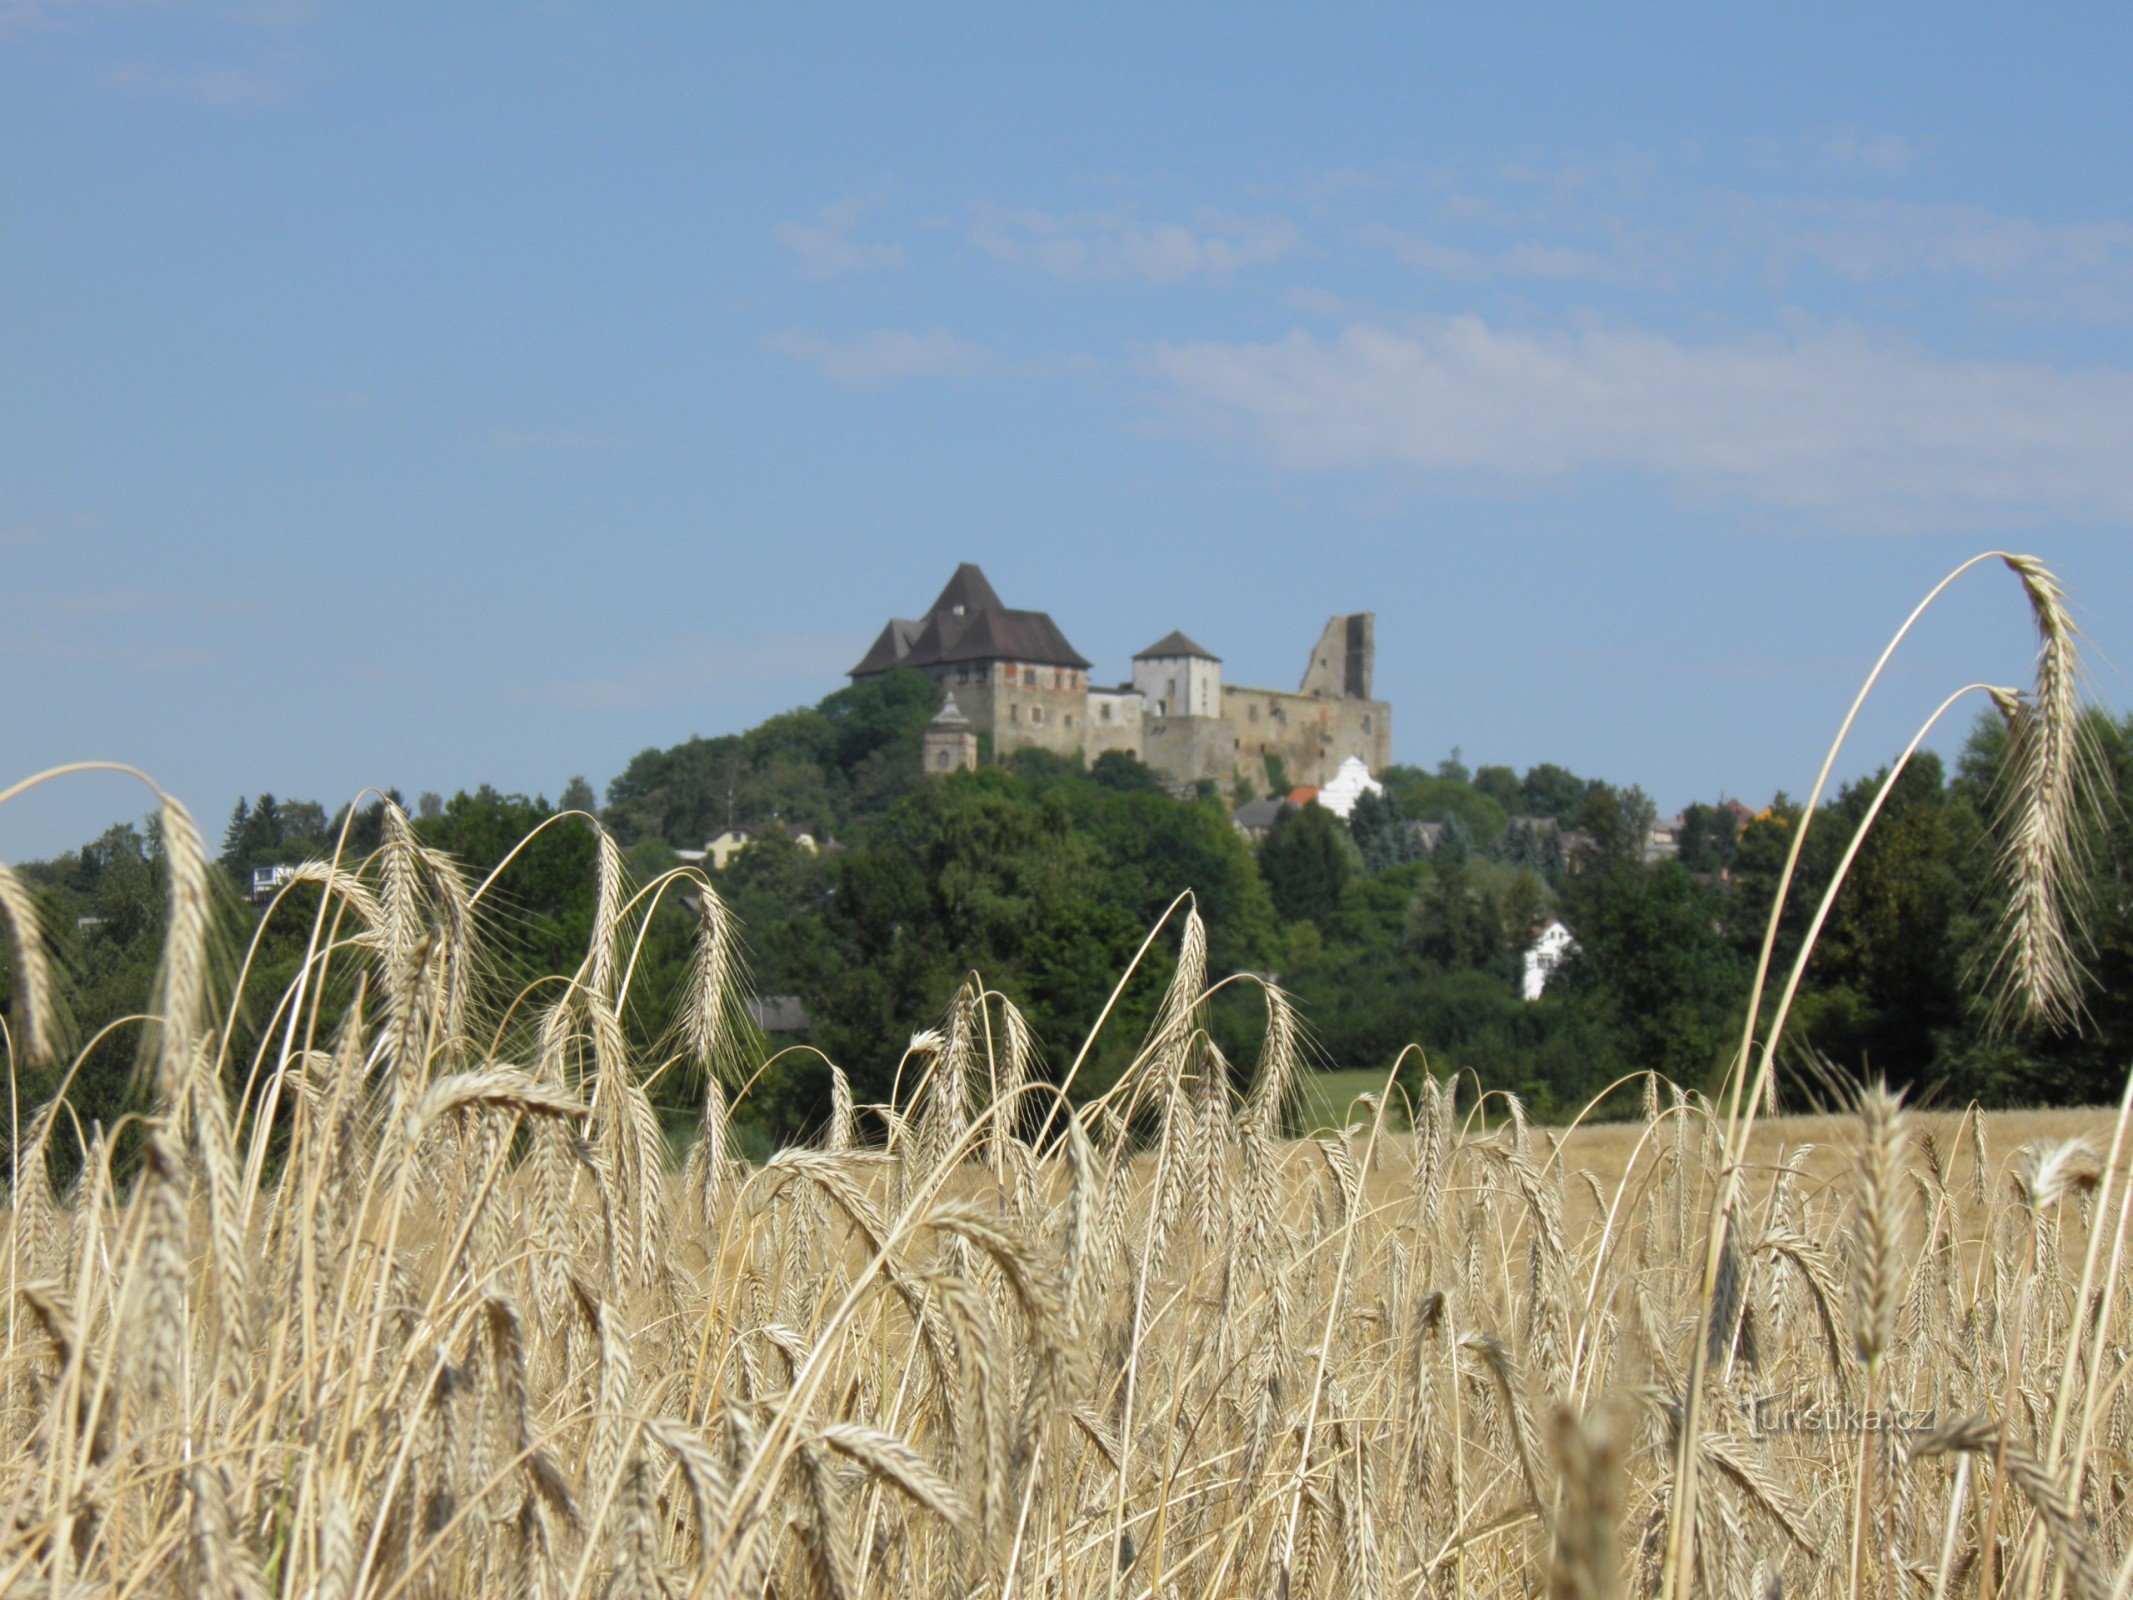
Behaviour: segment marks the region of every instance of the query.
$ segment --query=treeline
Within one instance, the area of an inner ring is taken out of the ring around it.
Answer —
[[[1024,1009],[1062,1075],[1108,1003],[1113,1009],[1076,1082],[1089,1090],[1113,1080],[1144,1030],[1169,968],[1171,941],[1158,940],[1115,1005],[1112,990],[1165,908],[1190,888],[1212,937],[1211,970],[1264,973],[1296,996],[1322,1065],[1384,1068],[1410,1044],[1439,1072],[1465,1069],[1557,1112],[1644,1068],[1704,1083],[1736,1044],[1743,1001],[1799,809],[1782,796],[1750,815],[1716,803],[1688,809],[1671,855],[1652,860],[1653,805],[1642,793],[1551,767],[1390,767],[1345,823],[1320,807],[1284,808],[1256,846],[1231,824],[1232,796],[1173,797],[1139,761],[1113,753],[1086,767],[1035,751],[944,781],[920,777],[917,746],[938,694],[919,674],[898,673],[737,734],[643,753],[610,786],[598,813],[646,880],[731,823],[758,830],[714,881],[745,924],[758,991],[798,997],[812,1025],[804,1040],[844,1066],[862,1097],[881,1097],[910,1033],[932,1023],[960,977],[975,969]],[[1929,754],[1905,772],[1834,905],[1788,1033],[1787,1075],[1806,1088],[1825,1075],[1869,1073],[1990,1103],[2097,1100],[2117,1092],[2133,1041],[2133,839],[2122,809],[2094,819],[2083,898],[2092,981],[2086,1026],[2061,1036],[1995,1029],[1991,1013],[1993,794],[2005,737],[1981,722],[1951,772]],[[153,827],[119,826],[77,852],[20,869],[40,901],[83,1059],[69,1094],[85,1116],[115,1119],[130,1102],[138,1041],[124,1020],[145,1009],[161,942],[162,865]],[[595,808],[591,788],[575,779],[558,801],[482,790],[415,802],[416,833],[482,879],[510,857],[485,899],[484,959],[527,982],[577,965],[594,915],[591,829],[556,812]],[[225,975],[250,962],[246,993],[278,994],[301,960],[316,899],[299,887],[264,931],[247,893],[253,869],[376,847],[379,804],[339,811],[264,796],[239,804],[223,837]],[[694,921],[675,894],[649,925],[629,1028],[649,1047],[663,1037],[687,966]],[[1845,787],[1814,822],[1780,933],[1780,974],[1879,778]],[[751,1100],[778,1133],[810,1125],[826,1105],[826,1071],[810,1050],[782,1052]],[[1558,917],[1575,933],[1575,950],[1536,1002],[1520,998],[1521,964],[1537,930]],[[1263,1011],[1241,986],[1215,1006],[1214,1037],[1234,1062],[1250,1060]],[[2100,758],[2133,794],[2133,720],[2090,719]],[[240,1065],[277,1020],[239,1013],[230,1022]]]

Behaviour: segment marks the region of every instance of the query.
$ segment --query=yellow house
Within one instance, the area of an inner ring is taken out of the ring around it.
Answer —
[[[726,828],[710,839],[702,850],[677,850],[676,855],[686,862],[707,862],[713,870],[723,870],[734,856],[767,830],[761,825],[734,825]],[[791,835],[794,844],[813,854],[819,847],[810,832],[796,832]]]

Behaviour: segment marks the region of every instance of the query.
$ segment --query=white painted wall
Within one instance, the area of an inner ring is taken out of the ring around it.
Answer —
[[[1522,998],[1528,1002],[1540,999],[1549,978],[1575,947],[1576,941],[1567,926],[1559,920],[1551,920],[1538,934],[1524,955],[1521,988]]]
[[[1146,700],[1149,714],[1215,717],[1222,715],[1221,663],[1199,657],[1140,658],[1133,663],[1133,683]]]
[[[1365,762],[1358,756],[1349,756],[1343,760],[1332,779],[1318,790],[1317,803],[1346,820],[1363,793],[1384,794],[1383,785],[1371,775]]]

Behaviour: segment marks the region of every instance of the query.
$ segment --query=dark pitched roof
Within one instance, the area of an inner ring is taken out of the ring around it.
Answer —
[[[961,563],[930,609],[928,615],[943,614],[960,615],[1001,608],[1002,603],[983,573],[974,563]]]
[[[967,562],[958,569],[924,619],[916,623],[893,619],[849,676],[857,678],[878,674],[900,665],[918,668],[949,663],[1005,660],[1040,665],[1086,669],[1091,663],[1077,654],[1047,613],[1005,608],[980,570]]]
[[[1173,631],[1135,656],[1134,660],[1186,657],[1194,657],[1218,662],[1222,660],[1178,630]]]
[[[891,619],[850,675],[856,677],[885,673],[904,662],[909,653],[912,643],[922,624],[904,619]]]

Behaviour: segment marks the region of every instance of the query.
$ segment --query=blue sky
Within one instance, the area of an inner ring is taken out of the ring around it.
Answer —
[[[1559,763],[1649,788],[1662,803],[1804,788],[1857,679],[1915,596],[1971,551],[2007,543],[2057,563],[2094,641],[2098,695],[2123,706],[2133,585],[2133,244],[2126,20],[2090,10],[1635,8],[1314,8],[454,6],[0,0],[0,780],[84,756],[139,762],[216,825],[240,791],[344,798],[366,784],[555,791],[576,771],[603,785],[640,748],[741,727],[834,689],[886,615],[922,609],[958,559],[979,560],[1010,603],[1047,609],[1106,677],[1173,626],[1218,650],[1232,680],[1289,687],[1328,614],[1371,607],[1400,759]],[[1886,758],[1948,687],[2025,676],[2030,648],[2010,579],[1978,578],[1923,631],[1862,734],[1853,772]],[[141,807],[116,783],[85,782],[0,809],[0,859],[47,854]]]

